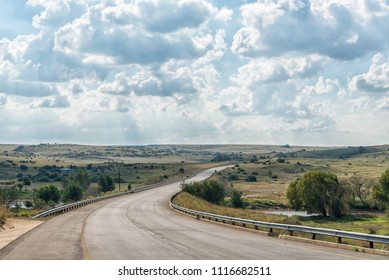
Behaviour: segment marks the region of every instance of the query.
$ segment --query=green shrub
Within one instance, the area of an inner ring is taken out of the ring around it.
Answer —
[[[52,202],[57,203],[60,201],[61,195],[60,191],[56,186],[52,185],[48,186],[44,186],[39,188],[36,194],[38,198],[39,198],[45,201],[46,205],[49,201],[54,201]]]
[[[243,208],[244,204],[242,197],[242,192],[235,189],[234,188],[233,194],[231,198],[231,203],[234,208]]]
[[[209,202],[214,203],[218,203],[222,201],[224,199],[225,193],[223,185],[219,182],[215,180],[206,180],[208,181],[200,182],[193,182],[188,184],[184,183],[182,185],[182,190],[200,198],[204,199]]]

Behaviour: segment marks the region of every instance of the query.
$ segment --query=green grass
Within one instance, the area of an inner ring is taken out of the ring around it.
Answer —
[[[247,209],[238,209],[217,205],[211,204],[203,200],[182,191],[180,194],[176,196],[173,202],[178,205],[187,208],[199,211],[220,215],[267,222],[303,225],[313,227],[333,229],[356,232],[384,235],[389,236],[389,217],[382,215],[369,215],[363,214],[347,215],[339,219],[326,218],[320,217],[299,217],[295,216],[289,217],[282,215],[277,215],[267,214],[262,211],[259,211]],[[355,240],[349,240],[345,239],[341,243],[365,247],[369,244],[368,243]],[[320,240],[332,242],[337,242],[337,238],[326,236],[317,236],[317,240]],[[389,246],[381,244],[376,244],[374,248],[389,250]],[[297,232],[293,235],[307,238],[311,238],[311,235]],[[288,234],[287,232],[274,230],[274,235],[283,234]]]
[[[254,220],[270,222],[279,223],[287,223],[296,224],[296,220],[293,216],[293,219],[283,215],[272,215],[266,214],[260,211],[251,210],[245,209],[238,209],[212,204],[191,195],[185,192],[181,192],[180,194],[176,196],[173,202],[178,205],[187,208],[195,210],[227,216]]]

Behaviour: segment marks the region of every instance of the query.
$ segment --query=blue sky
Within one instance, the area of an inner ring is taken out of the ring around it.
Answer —
[[[271,0],[245,1],[195,0],[98,0],[90,1],[68,0],[44,0],[12,1],[0,0],[0,143],[48,143],[117,144],[225,143],[313,145],[368,145],[389,143],[389,2],[385,0]]]

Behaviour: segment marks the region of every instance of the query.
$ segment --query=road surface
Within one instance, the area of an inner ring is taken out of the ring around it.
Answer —
[[[166,186],[86,206],[51,219],[10,244],[0,251],[0,259],[100,259],[104,260],[127,259],[153,260],[186,259],[272,259],[280,260],[289,259],[319,259],[323,260],[332,259],[340,260],[345,259],[351,260],[358,259],[389,259],[389,258],[370,254],[331,248],[279,239],[261,235],[255,232],[195,219],[174,211],[168,207],[169,200],[179,189],[179,183],[175,183]],[[192,180],[201,180],[211,175],[216,169],[212,169],[198,175]]]

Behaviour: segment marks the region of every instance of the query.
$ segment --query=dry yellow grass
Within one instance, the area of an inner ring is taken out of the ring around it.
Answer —
[[[0,226],[4,225],[8,216],[8,214],[5,208],[1,207],[0,208]]]

